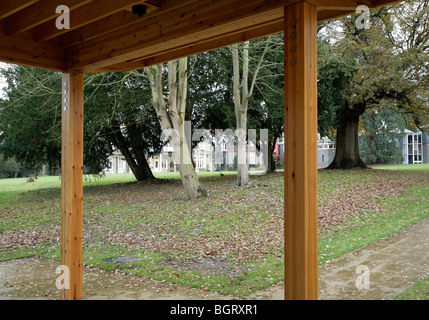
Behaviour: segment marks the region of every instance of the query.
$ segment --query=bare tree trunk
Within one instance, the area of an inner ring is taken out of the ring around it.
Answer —
[[[112,128],[111,139],[114,143],[114,144],[121,152],[129,166],[137,181],[141,182],[144,181],[149,181],[156,180],[151,170],[144,153],[144,149],[132,146],[131,151],[129,145],[126,141],[121,131],[119,122],[115,121],[112,121]]]
[[[249,178],[247,156],[247,120],[248,98],[248,83],[249,61],[249,55],[248,51],[249,47],[249,42],[244,42],[242,51],[243,71],[241,82],[240,79],[240,61],[238,44],[232,46],[233,68],[233,87],[234,101],[236,120],[237,150],[237,167],[238,171],[237,176],[237,185],[242,186],[248,184]]]
[[[266,165],[267,167],[266,173],[271,173],[275,172],[275,168],[276,169],[274,156],[273,156],[276,145],[277,138],[278,137],[274,136],[274,141],[269,141],[268,146],[268,157]]]
[[[249,48],[250,42],[248,41],[243,43],[242,48],[242,75],[240,78],[240,64],[239,45],[237,44],[231,46],[233,65],[233,91],[236,120],[237,150],[237,166],[238,170],[237,179],[237,185],[242,186],[248,184],[249,180],[247,148],[247,120],[248,104],[253,92],[257,77],[266,53],[268,49],[270,41],[267,41],[264,51],[253,73],[253,79],[249,89]]]
[[[174,157],[179,164],[178,165],[183,185],[190,199],[193,200],[207,196],[207,192],[205,188],[199,181],[193,164],[191,150],[186,134],[185,128],[187,97],[187,79],[188,75],[187,64],[187,58],[177,60],[168,63],[168,73],[169,95],[168,103],[164,100],[162,86],[162,65],[151,67],[146,69],[146,73],[151,83],[153,99],[152,104],[157,114],[164,135],[164,139],[168,139],[172,144],[175,152]],[[177,80],[177,73],[179,76]]]

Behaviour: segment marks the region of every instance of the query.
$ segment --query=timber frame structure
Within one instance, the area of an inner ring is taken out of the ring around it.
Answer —
[[[82,235],[83,169],[83,77],[85,73],[110,72],[125,72],[281,32],[285,33],[285,145],[287,152],[285,166],[285,299],[318,299],[317,228],[317,22],[327,20],[354,13],[360,4],[373,8],[401,1],[374,0],[129,0],[0,0],[0,61],[51,70],[63,73],[62,123],[61,264],[70,268],[69,288],[60,294],[61,299],[82,299]],[[56,21],[68,12],[70,29],[60,29],[56,28]],[[57,6],[68,6],[69,11],[57,13]]]

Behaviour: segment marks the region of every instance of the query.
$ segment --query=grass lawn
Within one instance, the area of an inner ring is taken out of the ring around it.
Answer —
[[[405,171],[403,170],[410,171],[428,171],[429,169],[429,163],[425,163],[425,164],[411,164],[402,165],[404,164],[398,165],[378,165],[373,167],[374,169],[385,170],[392,170],[399,171],[397,170]]]
[[[395,300],[429,300],[429,277],[425,279],[418,282],[401,294],[396,297]]]
[[[84,184],[84,265],[91,267],[133,274],[242,297],[283,280],[284,261],[283,216],[283,172],[261,176],[252,176],[249,187],[236,187],[234,173],[200,173],[201,180],[209,191],[209,198],[196,201],[187,200],[178,174],[160,174],[163,183],[136,183],[132,175],[109,175],[97,180],[87,178]],[[362,170],[340,171],[319,170],[319,263],[323,263],[368,243],[388,235],[429,216],[429,166],[415,165]],[[60,181],[58,177],[40,177],[33,183],[27,183],[25,179],[0,180],[0,261],[36,255],[59,260],[60,212]],[[103,261],[118,256],[132,256],[143,260],[120,265]],[[207,268],[207,263],[218,268]]]

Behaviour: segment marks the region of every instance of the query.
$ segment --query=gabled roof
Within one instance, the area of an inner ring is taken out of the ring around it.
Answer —
[[[25,65],[59,71],[97,72],[110,71],[127,71],[206,51],[228,45],[284,31],[284,6],[302,1],[294,0],[97,0],[0,0],[0,61]],[[330,19],[355,12],[358,5],[373,7],[380,6],[400,1],[374,0],[308,0],[318,8],[318,21]],[[56,21],[60,14],[55,11],[59,5],[66,5],[70,10],[70,29],[57,29]],[[133,13],[132,8],[136,5],[144,5],[142,17]]]

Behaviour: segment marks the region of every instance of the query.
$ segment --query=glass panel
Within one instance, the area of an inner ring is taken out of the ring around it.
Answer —
[[[411,144],[412,144],[412,135],[408,135],[408,143]]]
[[[421,144],[422,142],[422,135],[419,135],[418,138],[418,143]]]

